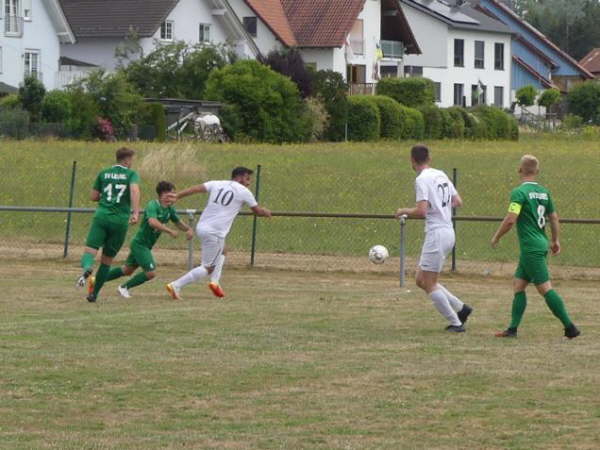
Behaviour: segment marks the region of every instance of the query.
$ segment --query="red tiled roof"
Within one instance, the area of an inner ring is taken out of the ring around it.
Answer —
[[[245,0],[247,4],[254,12],[270,29],[283,44],[289,47],[298,45],[289,23],[280,0]]]
[[[580,64],[590,72],[594,74],[600,74],[600,48],[595,48],[590,51],[585,57],[581,59]]]

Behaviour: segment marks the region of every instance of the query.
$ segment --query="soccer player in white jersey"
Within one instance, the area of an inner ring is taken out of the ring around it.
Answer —
[[[166,289],[173,299],[180,299],[180,292],[183,287],[193,282],[197,282],[209,276],[210,280],[208,286],[215,296],[224,297],[224,293],[219,283],[225,259],[225,240],[234,220],[245,204],[258,216],[271,217],[271,211],[258,205],[257,201],[248,187],[251,183],[252,170],[244,167],[237,167],[232,172],[231,180],[211,181],[191,187],[177,194],[177,200],[198,193],[208,193],[208,201],[196,226],[196,233],[201,241],[201,265],[195,268],[180,278],[166,285]]]
[[[442,270],[446,258],[453,248],[455,243],[455,236],[452,221],[452,208],[462,206],[463,202],[453,184],[444,172],[430,167],[431,161],[428,148],[424,145],[418,144],[411,149],[411,162],[413,169],[418,173],[415,184],[416,198],[416,206],[412,208],[402,208],[397,210],[396,217],[407,216],[411,218],[424,218],[426,223],[425,228],[425,237],[416,277],[416,284],[428,294],[437,310],[448,320],[449,324],[445,329],[451,332],[465,332],[464,324],[473,310],[438,282],[439,274]]]

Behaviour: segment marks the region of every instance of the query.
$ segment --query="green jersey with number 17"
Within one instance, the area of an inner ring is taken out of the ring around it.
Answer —
[[[130,184],[139,184],[140,179],[138,173],[122,165],[115,165],[100,172],[97,177],[93,186],[100,194],[99,204],[94,217],[101,217],[112,218],[128,220],[131,210]]]
[[[517,230],[521,253],[528,252],[547,252],[548,248],[548,239],[545,233],[545,227],[547,220],[547,216],[555,211],[550,193],[546,188],[535,182],[525,182],[511,192],[509,211],[518,215],[517,226]]]

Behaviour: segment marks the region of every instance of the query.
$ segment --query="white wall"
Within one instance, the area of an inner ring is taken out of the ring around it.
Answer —
[[[42,80],[48,90],[55,89],[60,51],[60,45],[56,30],[47,10],[41,0],[32,0],[32,20],[24,22],[23,33],[21,37],[13,37],[5,36],[4,29],[4,1],[0,13],[0,46],[2,50],[2,73],[0,73],[0,80],[12,86],[17,87],[21,84],[24,78],[24,60],[23,55],[26,50],[36,50],[40,51]]]
[[[374,75],[374,66],[376,59],[376,44],[380,41],[381,35],[381,5],[380,0],[367,0],[358,18],[363,20],[364,55],[359,55],[355,54],[349,59],[349,63],[355,65],[366,65],[366,83],[375,83],[377,79]],[[346,76],[345,64],[342,73]]]
[[[245,2],[244,0],[229,0],[229,3],[241,22],[243,22],[243,17],[257,17],[257,35],[254,40],[261,53],[266,56],[269,52],[283,48],[282,44],[275,35],[269,28],[254,12]]]
[[[115,49],[122,41],[122,39],[116,38],[79,38],[75,44],[65,44],[61,45],[61,55],[67,57],[99,66],[109,71],[114,70],[117,64],[115,56]]]
[[[448,55],[448,50],[447,46],[442,44],[448,41],[448,26],[444,23],[420,11],[405,4],[401,4],[402,9],[418,43],[422,53],[418,55],[406,55],[404,59],[404,65],[409,66],[438,67],[447,67]]]

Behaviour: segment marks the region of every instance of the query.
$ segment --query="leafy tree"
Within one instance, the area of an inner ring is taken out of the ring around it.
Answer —
[[[570,91],[567,98],[569,107],[569,113],[579,116],[586,122],[600,124],[600,81],[588,81],[578,85]]]
[[[46,92],[44,85],[37,78],[30,76],[25,79],[23,83],[19,88],[19,97],[22,107],[30,113],[30,117],[32,121],[39,121],[42,102]]]
[[[97,118],[100,114],[99,108],[93,96],[85,91],[82,87],[74,86],[70,86],[66,92],[68,96],[70,104],[71,114],[66,123],[66,128],[71,136],[83,139],[91,139],[95,134],[95,130],[97,123]]]
[[[54,90],[47,93],[42,101],[41,110],[41,115],[43,120],[50,123],[64,123],[71,115],[71,104],[69,94],[63,91]]]
[[[311,97],[312,91],[312,81],[313,75],[311,71],[307,68],[300,52],[293,48],[270,52],[266,57],[261,58],[261,62],[277,72],[289,77],[298,87],[303,98]]]
[[[343,77],[340,73],[329,70],[320,70],[314,74],[313,81],[313,94],[322,100],[329,116],[329,122],[325,134],[326,139],[333,141],[340,141],[344,140],[346,131],[346,124],[348,117],[348,99],[347,95],[348,87]]]
[[[516,95],[517,103],[521,106],[527,107],[533,105],[535,101],[537,95],[537,91],[533,85],[527,85],[517,90]]]
[[[559,90],[555,88],[551,88],[544,91],[540,96],[537,103],[540,106],[547,108],[549,108],[556,104],[560,102],[561,98],[561,94]]]

